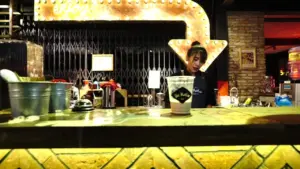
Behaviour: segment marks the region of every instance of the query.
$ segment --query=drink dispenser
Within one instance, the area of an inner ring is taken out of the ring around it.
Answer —
[[[294,47],[289,50],[289,58],[288,63],[290,72],[289,75],[292,80],[300,80],[300,47]]]
[[[102,108],[107,109],[111,109],[115,108],[115,92],[118,87],[116,83],[112,80],[111,81],[101,84],[101,88],[103,89],[103,95]]]

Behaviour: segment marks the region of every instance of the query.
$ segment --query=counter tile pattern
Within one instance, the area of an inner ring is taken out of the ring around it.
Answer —
[[[300,145],[260,145],[258,146],[232,146],[188,147],[166,147],[120,148],[67,149],[22,149],[0,150],[0,169],[9,169],[13,168],[26,169],[97,169],[101,168],[108,169],[157,169],[176,169],[180,168],[185,169],[284,169],[295,169],[300,168]]]

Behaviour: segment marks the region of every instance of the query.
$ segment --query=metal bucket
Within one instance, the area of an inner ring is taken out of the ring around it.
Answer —
[[[10,102],[12,114],[13,117],[26,116],[24,117],[35,115],[47,115],[48,113],[49,104],[50,100],[51,84],[50,82],[14,82],[12,83],[8,83],[9,91]]]
[[[51,86],[51,92],[49,109],[49,113],[54,113],[58,111],[62,111],[68,109],[70,105],[71,93],[72,83],[52,83]]]

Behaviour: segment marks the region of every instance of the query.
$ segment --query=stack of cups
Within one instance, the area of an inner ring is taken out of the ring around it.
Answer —
[[[190,76],[170,76],[172,77],[167,77],[169,93],[170,103],[172,113],[175,114],[183,115],[190,114],[193,93],[194,79],[196,77]]]

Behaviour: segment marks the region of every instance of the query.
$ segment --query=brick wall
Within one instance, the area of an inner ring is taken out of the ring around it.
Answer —
[[[244,101],[245,98],[250,97],[254,97],[258,96],[262,86],[261,83],[265,75],[266,68],[265,64],[264,45],[264,13],[258,12],[227,12],[228,22],[229,48],[229,89],[236,86],[239,90],[240,101]],[[252,70],[239,70],[239,48],[243,49],[248,48],[256,48],[257,68]]]

